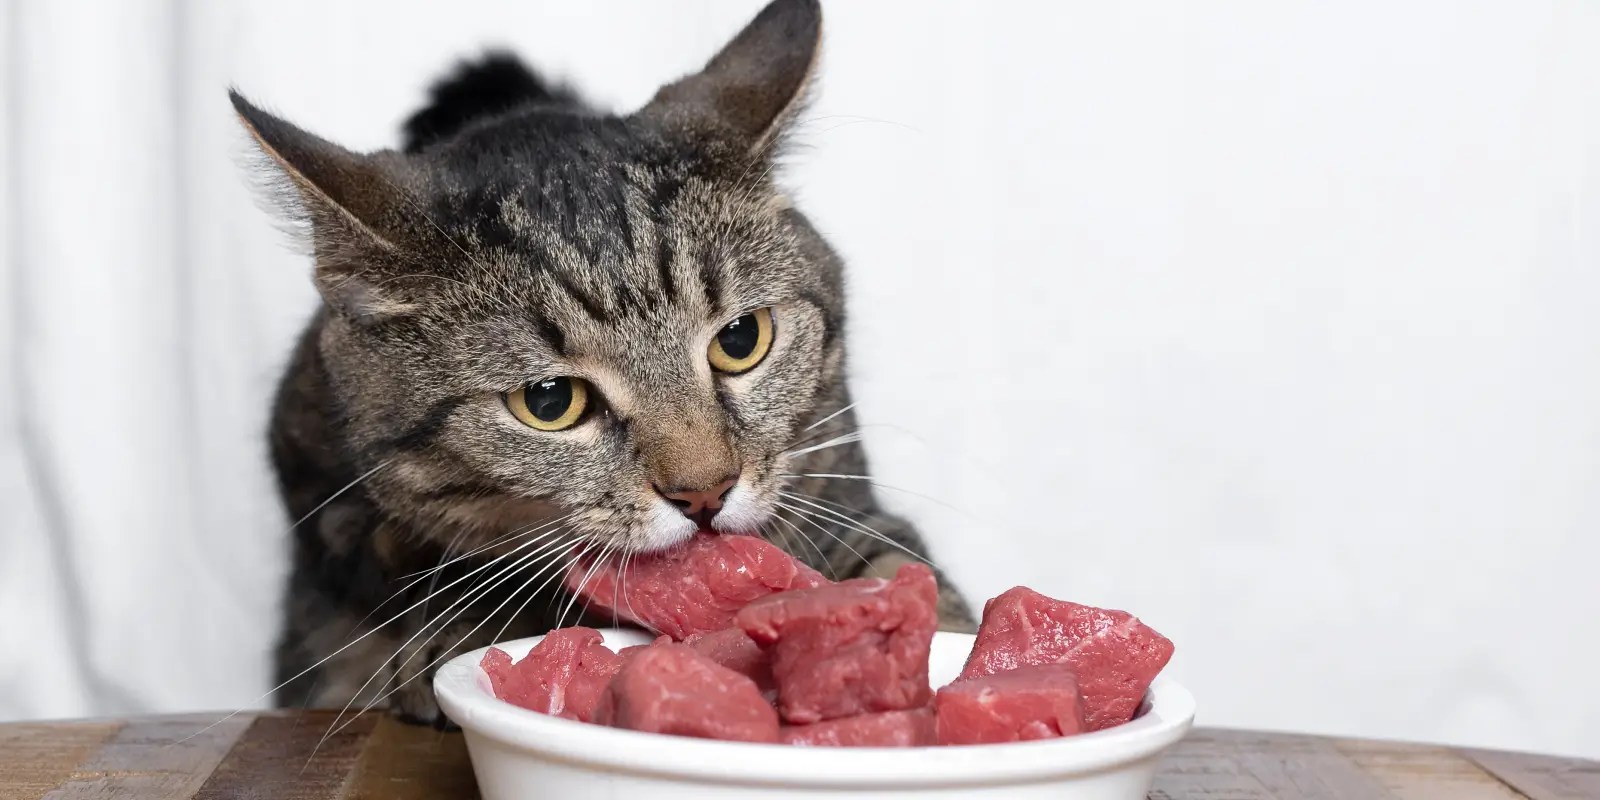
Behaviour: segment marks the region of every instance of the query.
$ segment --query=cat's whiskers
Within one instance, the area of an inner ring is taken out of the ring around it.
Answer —
[[[928,495],[916,491],[882,483],[867,475],[840,474],[836,473],[815,473],[803,472],[778,475],[784,479],[817,479],[856,480],[866,482],[876,489],[884,489],[911,495],[938,505],[961,514],[970,516],[969,512]]]
[[[929,559],[883,533],[861,522],[818,503],[819,498],[799,492],[779,491],[779,495],[789,500],[803,504],[817,510],[813,514],[819,512],[824,515],[818,519],[832,519],[855,531],[863,534],[896,548],[919,561],[926,563],[937,569],[936,565]],[[839,504],[832,504],[858,514],[862,513]]]
[[[358,636],[326,656],[280,683],[255,699],[258,703],[279,690],[310,673],[347,650],[420,607],[429,599],[425,597],[409,606],[390,618]],[[442,592],[492,567],[497,563],[534,544],[534,542],[524,542],[511,550],[453,580],[438,590]],[[239,709],[228,714],[178,742],[180,744],[203,734],[239,714],[244,713],[245,709]]]
[[[446,568],[453,564],[488,550],[512,538],[528,533],[530,528],[536,528],[535,532],[542,531],[571,519],[580,512],[576,510],[559,517],[532,524],[511,533],[502,535],[490,541],[433,568],[426,569],[400,576],[397,580],[402,580],[416,576],[429,574]]]
[[[632,609],[631,598],[628,593],[627,585],[628,573],[631,562],[637,554],[631,551],[625,551],[619,573],[621,585],[620,594],[627,608],[629,617],[637,620],[640,616]],[[621,627],[617,620],[618,609],[613,608],[613,615],[614,627]]]
[[[590,566],[578,583],[576,587],[571,588],[571,596],[557,619],[557,627],[563,627],[567,613],[571,611],[579,597],[581,597],[584,588],[609,556],[617,542],[613,541],[605,544],[599,552],[598,556],[594,558]]]
[[[393,463],[395,459],[391,458],[380,463],[363,474],[359,476],[331,495],[293,523],[285,530],[284,535],[286,536],[338,498],[377,472]]]
[[[416,646],[405,660],[392,668],[392,673],[383,686],[387,685],[397,677],[405,667],[441,633],[476,601],[524,569],[552,552],[559,553],[558,547],[564,543],[558,538],[516,560],[496,573],[492,583],[481,583],[460,595],[436,617],[426,620],[423,625],[395,650],[396,656],[410,648],[417,638],[432,630],[421,644]],[[384,666],[380,666],[352,695],[351,699],[339,713],[312,753],[312,758],[323,742],[344,728],[340,722],[367,689],[384,671]],[[354,716],[358,717],[408,683],[408,679],[398,686],[369,703]],[[431,593],[423,599],[424,604],[437,593]],[[507,558],[503,555],[490,563],[496,563]],[[384,664],[392,664],[393,655]],[[445,622],[435,627],[441,620]]]
[[[852,402],[844,406],[811,424],[802,429],[801,433],[811,430],[818,427],[855,408],[856,403]]]
[[[871,560],[864,556],[844,539],[825,526],[820,524],[802,509],[787,504],[781,501],[775,501],[775,505],[793,513],[801,520],[806,522],[834,540],[847,549],[866,565],[870,566]]]
[[[518,538],[530,539],[529,544],[534,544],[547,541],[554,537],[559,537],[563,532],[559,525],[562,520],[572,517],[576,511],[556,520],[545,523],[531,530],[525,529],[522,533],[518,534]],[[480,575],[465,591],[470,592],[480,586],[489,579],[489,575]],[[430,585],[429,590],[431,594],[440,574],[439,570],[429,570],[435,579]],[[415,585],[422,578],[416,578],[407,587]],[[426,617],[426,604],[422,610]],[[480,552],[485,548],[480,548],[475,552]],[[453,559],[450,563],[461,560]]]
[[[799,536],[801,542],[809,546],[816,555],[819,566],[828,570],[830,579],[837,579],[837,569],[832,565],[831,561],[811,537],[792,523],[775,511],[771,519],[784,524],[791,530]],[[790,534],[787,530],[782,532],[786,543],[791,542]],[[793,552],[797,549],[788,544],[785,549]],[[794,555],[800,555],[796,551]]]
[[[368,702],[349,720],[339,723],[370,682],[383,672],[381,667],[355,694],[318,743],[317,748],[328,739],[342,731],[362,716],[417,679],[427,674],[452,655],[454,651],[486,625],[541,575],[552,566],[561,562],[561,556],[565,551],[558,546],[571,543],[558,539],[542,550],[544,555],[534,554],[524,557],[517,563],[503,570],[493,584],[487,586],[473,596],[462,596],[437,617],[426,622],[412,640],[438,622],[444,620],[422,644],[414,648],[409,656],[392,670],[392,675],[383,683],[386,688],[418,654],[424,652],[437,636],[450,628],[452,624],[470,609],[471,605],[497,587],[541,561],[548,562],[520,585],[510,591],[505,600],[488,613],[469,631],[440,651],[440,655],[418,669],[412,675]],[[533,592],[511,616],[505,625],[510,624],[543,587]],[[395,653],[403,651],[407,645],[402,645]],[[315,747],[312,756],[317,752]]]
[[[859,431],[853,431],[815,445],[811,445],[803,448],[780,451],[779,456],[799,457],[809,453],[854,443],[861,441],[862,435]]]
[[[551,582],[567,573],[590,548],[587,544],[582,547],[573,547],[567,551],[564,563],[560,558],[554,559],[539,570],[524,583],[524,587],[536,581],[552,567],[559,566],[545,578],[507,620],[492,641],[496,642],[500,641],[506,630],[522,613],[533,600],[544,592]]]
[[[459,530],[446,546],[441,553],[439,566],[442,567],[444,563],[451,555],[455,548],[468,531],[464,528]],[[438,579],[441,571],[437,568],[431,571],[431,579],[425,595],[431,596],[436,589]],[[421,611],[422,615],[426,618],[428,607],[426,602]],[[390,600],[386,600],[375,608],[374,612],[385,605]],[[398,595],[398,591],[395,595],[391,595],[390,599]]]

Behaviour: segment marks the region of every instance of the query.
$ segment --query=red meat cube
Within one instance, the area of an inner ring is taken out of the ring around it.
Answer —
[[[1084,715],[1075,674],[1071,668],[1056,664],[1021,668],[992,675],[961,679],[940,689],[935,698],[938,743],[944,745],[987,744],[1060,737],[1080,733],[1084,728]]]
[[[571,627],[552,631],[533,647],[525,658],[515,664],[507,653],[491,646],[479,664],[487,674],[496,697],[530,710],[582,721],[591,721],[600,697],[620,667],[620,658],[605,646],[599,633],[589,628]]]
[[[717,664],[684,644],[660,643],[638,652],[620,671],[603,694],[593,721],[632,730],[702,738],[758,742],[776,742],[778,737],[778,716],[751,679]]]
[[[615,558],[601,562],[579,561],[566,576],[567,587],[581,596],[598,614],[613,614],[680,641],[695,633],[715,632],[730,627],[737,612],[752,600],[799,586],[811,586],[821,577],[774,545],[753,536],[700,533],[675,549],[647,558],[629,559],[625,576]]]
[[[856,747],[907,747],[930,746],[936,744],[936,725],[932,708],[865,714],[824,721],[806,725],[789,725],[780,729],[780,741],[785,744],[805,746]]]
[[[962,671],[962,679],[995,674],[1022,667],[1052,664],[1066,665],[1076,673],[1087,730],[1095,731],[1129,721],[1138,708],[1151,682],[1172,658],[1173,643],[1126,612],[1101,609],[1052,599],[1024,587],[1016,587],[987,602],[974,647]]]
[[[937,625],[937,587],[931,570],[920,564],[906,564],[892,580],[859,579],[767,597],[750,604],[736,616],[739,626],[770,655],[782,718],[793,724],[807,724],[860,714],[910,709],[927,705],[931,695],[927,675],[930,643]]]
[[[770,657],[740,628],[729,628],[721,631],[694,634],[685,639],[684,643],[719,664],[752,679],[764,693],[775,688]]]
[[[795,562],[797,575],[791,585],[790,589],[798,589],[815,588],[833,583],[820,573],[798,559]]]

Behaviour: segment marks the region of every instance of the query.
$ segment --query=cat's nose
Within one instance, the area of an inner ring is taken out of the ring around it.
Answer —
[[[655,486],[656,491],[677,507],[687,517],[695,521],[703,528],[709,528],[711,521],[723,507],[723,499],[736,483],[737,475],[726,479],[709,488],[703,489],[689,489]]]

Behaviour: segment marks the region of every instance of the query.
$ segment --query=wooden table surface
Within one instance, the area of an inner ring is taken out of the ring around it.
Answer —
[[[178,798],[286,800],[447,800],[477,797],[461,734],[405,725],[385,717],[365,716],[311,752],[334,718],[330,712],[244,713],[218,722],[222,715],[193,715],[130,720],[0,724],[0,800],[91,798]],[[1191,734],[1165,761],[1150,798],[1203,798],[1207,800],[1301,799],[1472,800],[1565,800],[1600,798],[1600,762],[1431,746],[1330,739],[1306,736],[1202,729]]]

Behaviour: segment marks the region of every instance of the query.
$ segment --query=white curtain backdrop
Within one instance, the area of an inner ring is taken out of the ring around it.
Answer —
[[[831,1],[820,93],[788,182],[851,263],[853,370],[873,460],[890,502],[925,525],[945,566],[979,599],[1021,582],[1055,595],[1134,610],[1179,644],[1173,670],[1199,697],[1203,723],[1444,741],[1600,756],[1600,581],[1600,4],[1578,0],[1147,3],[865,3]],[[700,64],[760,2],[454,2],[0,0],[0,713],[4,719],[255,706],[266,686],[287,545],[262,446],[269,395],[294,333],[314,305],[307,266],[256,206],[238,167],[245,145],[224,99],[228,83],[320,134],[362,149],[391,145],[426,83],[455,57],[504,43],[619,109],[641,103],[659,83]]]

